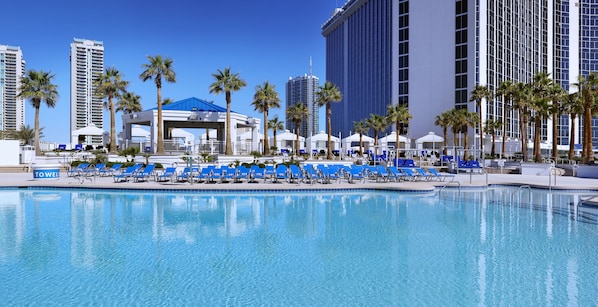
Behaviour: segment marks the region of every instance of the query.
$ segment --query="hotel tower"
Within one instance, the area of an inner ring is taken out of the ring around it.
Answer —
[[[306,138],[318,133],[319,125],[319,108],[316,99],[316,94],[319,84],[319,79],[310,72],[310,75],[299,76],[294,78],[290,78],[286,85],[286,109],[291,106],[301,102],[308,108],[309,116],[301,122],[301,126],[298,132],[294,132]],[[288,131],[293,131],[295,128],[294,122],[292,121],[286,116],[285,124]]]
[[[102,42],[75,38],[71,44],[70,53],[70,132],[92,125],[103,129],[103,125],[104,103],[102,98],[94,94],[95,88],[92,81],[99,75],[103,73],[104,65],[104,47]],[[86,139],[80,140],[78,142],[102,144],[102,136],[85,136]]]
[[[25,112],[24,99],[17,97],[21,79],[25,73],[25,62],[20,48],[11,46],[0,45],[0,131],[11,131],[20,130],[25,121]]]
[[[326,40],[326,80],[336,83],[343,95],[343,102],[332,104],[332,130],[348,133],[354,122],[369,117],[371,113],[384,115],[388,104],[406,104],[413,117],[408,126],[408,137],[417,138],[431,131],[441,134],[441,128],[434,125],[435,117],[448,109],[465,108],[472,112],[476,111],[475,102],[469,102],[470,94],[476,85],[487,86],[493,94],[501,81],[531,82],[537,72],[548,72],[553,80],[570,92],[578,90],[572,86],[580,75],[585,76],[598,69],[598,0],[567,1],[563,0],[436,0],[420,1],[398,0],[350,0],[334,11],[332,15],[322,26],[322,33]],[[483,122],[491,118],[506,123],[508,137],[514,139],[520,138],[517,114],[511,110],[503,120],[503,99],[497,96],[492,102],[484,101],[481,108]],[[570,141],[580,143],[580,133],[571,141],[568,136],[569,116],[563,116],[557,120],[559,145],[568,145]],[[542,126],[542,140],[552,140],[552,120],[546,120]],[[594,144],[598,144],[598,130],[593,134]],[[449,145],[453,136],[449,133]]]

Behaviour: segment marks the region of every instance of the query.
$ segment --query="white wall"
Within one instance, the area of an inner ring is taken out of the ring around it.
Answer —
[[[20,144],[18,140],[0,140],[0,148],[3,148],[0,151],[0,166],[17,166],[20,164],[19,157]]]

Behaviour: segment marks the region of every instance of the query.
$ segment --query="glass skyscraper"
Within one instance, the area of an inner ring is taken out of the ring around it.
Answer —
[[[598,0],[571,1],[567,0],[431,0],[427,1],[393,0],[351,0],[333,12],[332,17],[322,25],[322,33],[326,40],[326,79],[336,84],[343,94],[343,101],[332,105],[332,132],[349,133],[354,122],[367,118],[372,114],[384,115],[389,104],[405,104],[413,116],[408,128],[408,136],[417,138],[431,131],[441,134],[441,128],[434,125],[436,116],[451,108],[466,108],[472,112],[481,112],[483,121],[490,119],[499,120],[506,124],[508,137],[514,140],[520,137],[518,115],[511,109],[503,119],[503,101],[501,96],[483,103],[480,110],[469,100],[471,92],[476,85],[485,85],[493,94],[502,81],[531,82],[537,72],[548,72],[553,80],[571,92],[578,90],[571,87],[580,75],[585,76],[598,69]],[[570,141],[568,135],[569,117],[563,116],[556,120],[559,144],[566,145],[571,141],[580,143],[579,134]],[[552,120],[545,120],[541,128],[542,141],[552,140]],[[598,131],[592,134],[598,145]]]
[[[70,51],[70,132],[92,125],[103,129],[104,109],[104,104],[103,99],[95,94],[95,88],[93,84],[94,79],[103,73],[104,67],[104,46],[102,42],[75,38],[71,44]],[[79,140],[88,143],[93,143],[97,144],[102,143],[102,136],[86,136],[86,140]]]
[[[318,133],[319,125],[319,108],[316,99],[316,94],[319,84],[319,79],[311,74],[292,78],[286,83],[286,109],[300,102],[304,104],[308,108],[309,114],[306,120],[302,120],[300,130],[294,132],[306,138]],[[286,128],[291,132],[295,129],[294,123],[286,115],[285,124]]]
[[[4,45],[0,45],[0,131],[11,131],[20,130],[25,121],[25,112],[24,99],[17,97],[19,88],[21,83],[21,79],[25,73],[25,63],[21,49],[18,47]]]

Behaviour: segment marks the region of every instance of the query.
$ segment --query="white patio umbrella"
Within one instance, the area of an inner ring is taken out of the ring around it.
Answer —
[[[73,145],[78,143],[79,136],[83,135],[84,136],[102,136],[105,132],[106,131],[98,127],[94,124],[90,124],[89,126],[79,129],[73,131],[71,137],[72,137],[72,141]]]

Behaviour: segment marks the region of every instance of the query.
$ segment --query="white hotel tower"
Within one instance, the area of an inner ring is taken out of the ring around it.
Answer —
[[[75,38],[71,44],[70,53],[70,118],[70,133],[76,130],[92,125],[103,129],[104,102],[100,97],[96,96],[93,81],[97,76],[103,73],[104,65],[104,47],[103,42]],[[99,144],[102,143],[102,136],[86,136],[87,139],[79,140],[79,143]]]
[[[19,130],[24,125],[25,119],[25,112],[24,99],[17,97],[21,79],[25,72],[25,62],[20,48],[12,46],[0,45],[0,131],[10,131]]]

